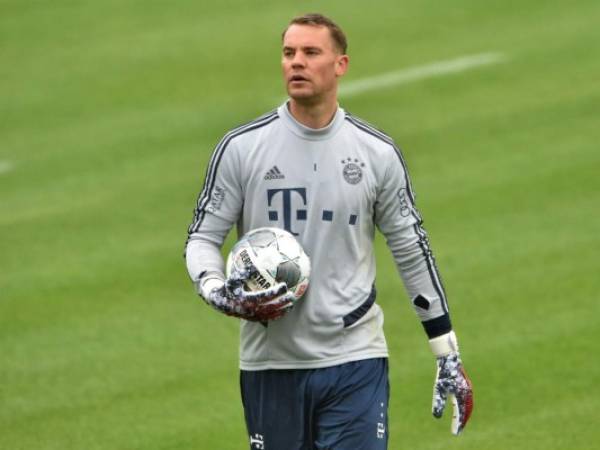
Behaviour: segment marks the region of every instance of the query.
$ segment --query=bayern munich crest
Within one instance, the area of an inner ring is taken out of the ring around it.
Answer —
[[[344,166],[343,169],[343,174],[344,178],[348,183],[353,185],[358,184],[362,180],[363,174],[361,167],[366,165],[357,159],[348,158],[341,161]]]

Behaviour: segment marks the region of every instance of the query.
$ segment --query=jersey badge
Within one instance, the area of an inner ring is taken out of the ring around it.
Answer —
[[[363,173],[361,167],[365,167],[365,164],[357,159],[348,158],[340,161],[343,165],[343,176],[346,182],[353,185],[357,184],[361,181],[363,177]]]

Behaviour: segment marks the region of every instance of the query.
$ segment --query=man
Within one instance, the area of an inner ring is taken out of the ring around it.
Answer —
[[[428,336],[438,367],[434,388],[433,415],[440,418],[449,395],[455,407],[452,431],[457,435],[467,423],[472,407],[472,390],[462,366],[444,292],[414,198],[414,194],[402,155],[389,137],[341,109],[337,102],[338,79],[348,70],[345,34],[329,19],[316,13],[294,18],[283,33],[282,69],[289,100],[276,110],[229,132],[216,147],[208,168],[204,188],[199,197],[186,248],[187,268],[200,296],[217,310],[242,319],[240,358],[242,397],[251,448],[271,450],[329,449],[375,450],[388,448],[388,353],[383,331],[383,312],[375,302],[375,263],[373,241],[376,226],[385,235],[410,298]],[[309,291],[290,311],[291,299],[284,284],[251,294],[243,289],[243,281],[250,273],[235,273],[225,280],[220,250],[227,233],[236,223],[239,236],[261,226],[280,226],[295,235],[311,259],[312,269]]]

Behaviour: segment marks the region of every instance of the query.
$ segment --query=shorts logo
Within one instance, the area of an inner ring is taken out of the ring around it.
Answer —
[[[252,448],[256,448],[258,450],[264,450],[264,439],[263,435],[257,433],[252,436],[250,436],[250,445]]]
[[[386,431],[384,420],[385,414],[385,403],[381,401],[380,406],[381,408],[380,417],[382,421],[377,423],[377,439],[385,439],[385,435]]]
[[[377,438],[380,439],[384,439],[385,435],[385,425],[382,423],[378,423],[377,426]]]
[[[362,179],[363,175],[361,167],[365,167],[365,164],[361,162],[357,159],[348,158],[340,162],[344,165],[343,172],[343,176],[346,182],[353,185],[358,184]]]

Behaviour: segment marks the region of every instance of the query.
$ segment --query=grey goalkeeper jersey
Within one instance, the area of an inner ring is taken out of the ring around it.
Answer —
[[[284,103],[276,110],[226,134],[214,151],[207,170],[205,184],[198,201],[186,248],[186,260],[190,277],[197,282],[205,272],[223,271],[224,264],[220,249],[229,230],[236,223],[239,236],[252,229],[267,226],[284,228],[295,235],[310,258],[312,267],[309,289],[289,314],[266,325],[241,320],[240,367],[244,370],[252,370],[325,367],[356,360],[388,356],[383,329],[383,312],[375,301],[375,259],[373,243],[376,227],[382,232],[392,253],[409,296],[430,337],[449,331],[448,309],[443,289],[419,214],[414,205],[414,195],[402,155],[390,137],[339,108],[330,124],[322,129],[307,128],[295,120]]]

